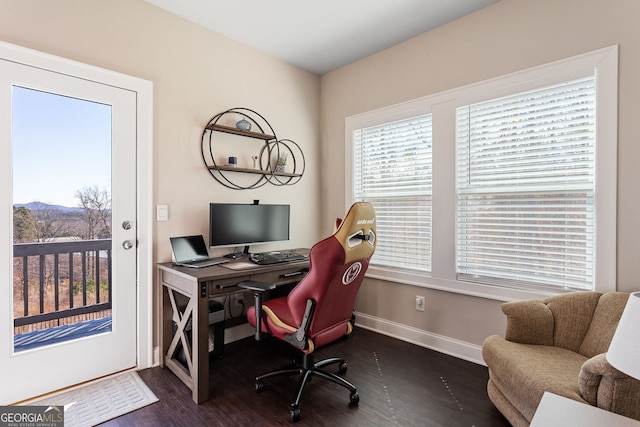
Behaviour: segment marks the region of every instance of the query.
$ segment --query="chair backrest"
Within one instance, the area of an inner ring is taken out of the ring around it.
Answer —
[[[310,249],[310,269],[306,277],[292,290],[286,300],[295,321],[299,324],[304,314],[307,300],[314,299],[316,305],[308,335],[318,347],[332,341],[345,334],[346,324],[350,322],[357,294],[376,246],[376,224],[375,211],[370,203],[360,202],[353,204],[343,220],[338,222],[338,227],[333,235],[319,242]]]
[[[628,292],[611,292],[603,293],[588,291],[583,291],[552,296],[544,300],[552,315],[553,321],[553,345],[577,352],[589,358],[607,351],[625,307],[629,296]]]

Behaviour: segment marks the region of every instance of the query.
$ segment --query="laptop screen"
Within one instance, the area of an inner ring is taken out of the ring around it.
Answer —
[[[171,237],[170,240],[175,262],[186,262],[210,258],[202,235],[196,235],[198,236]]]

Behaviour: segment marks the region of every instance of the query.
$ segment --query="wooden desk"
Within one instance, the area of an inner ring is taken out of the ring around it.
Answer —
[[[162,302],[160,313],[161,322],[160,347],[162,354],[160,361],[161,366],[168,368],[192,390],[192,398],[197,403],[201,403],[209,399],[209,356],[208,349],[209,299],[221,297],[245,291],[235,286],[220,288],[225,285],[234,284],[246,280],[252,280],[272,283],[278,286],[297,283],[304,277],[309,267],[309,260],[288,262],[263,266],[252,264],[246,261],[232,261],[227,264],[197,269],[176,266],[172,263],[158,264],[158,279]],[[175,359],[179,342],[184,350],[187,367]],[[192,343],[188,342],[185,329],[188,323],[191,329]],[[293,251],[308,255],[309,249],[297,249]],[[176,303],[177,298],[187,301],[186,306]],[[174,332],[173,321],[178,326]]]

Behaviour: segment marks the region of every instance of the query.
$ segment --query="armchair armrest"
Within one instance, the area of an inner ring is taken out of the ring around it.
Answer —
[[[272,283],[254,281],[248,280],[250,281],[243,281],[238,283],[237,286],[244,289],[252,290],[254,295],[254,301],[256,321],[256,326],[255,337],[256,341],[260,341],[262,338],[261,324],[262,314],[262,307],[263,295],[265,291],[271,290],[275,289],[276,285]]]
[[[552,346],[554,343],[554,318],[552,313],[548,306],[543,302],[539,300],[525,300],[505,303],[501,307],[503,312],[507,317],[507,323],[505,335],[505,339],[509,341],[526,344],[547,345]]]
[[[583,365],[579,375],[579,387],[582,397],[591,405],[635,419],[640,419],[640,381],[625,374],[610,365],[606,359],[606,352],[588,359]]]

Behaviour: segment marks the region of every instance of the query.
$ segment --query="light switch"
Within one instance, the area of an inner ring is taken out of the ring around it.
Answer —
[[[168,205],[157,205],[157,213],[156,211],[157,221],[168,221]]]

